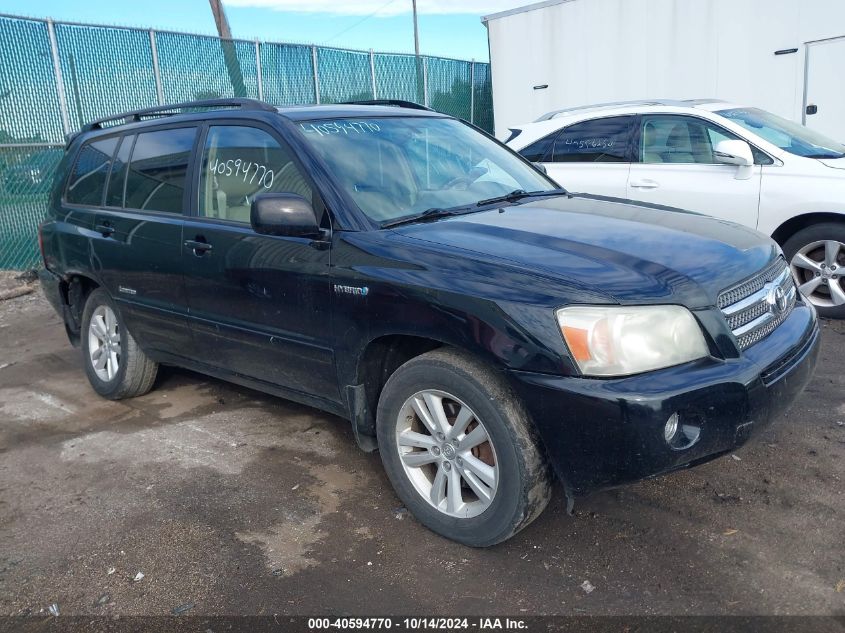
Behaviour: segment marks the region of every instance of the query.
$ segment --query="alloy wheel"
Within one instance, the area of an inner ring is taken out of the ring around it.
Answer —
[[[835,240],[813,241],[804,246],[795,254],[790,263],[791,270],[802,294],[816,307],[837,307],[845,305],[845,285],[842,280],[845,273],[845,244]]]
[[[471,408],[454,396],[440,390],[425,390],[412,395],[400,409],[396,423],[396,443],[405,473],[419,494],[441,513],[460,518],[471,518],[484,512],[492,503],[496,493],[499,477],[499,468],[492,440],[484,425]]]
[[[119,326],[115,313],[109,306],[100,305],[93,312],[90,320],[88,332],[88,345],[89,359],[97,377],[106,382],[110,381],[117,375],[121,358],[121,348]]]

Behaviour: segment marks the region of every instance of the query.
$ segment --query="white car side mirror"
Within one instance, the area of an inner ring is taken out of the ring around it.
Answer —
[[[714,160],[719,163],[741,166],[752,166],[754,161],[752,152],[749,144],[741,140],[723,140],[718,142],[713,151]]]

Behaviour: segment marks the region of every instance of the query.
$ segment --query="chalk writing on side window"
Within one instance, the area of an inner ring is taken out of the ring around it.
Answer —
[[[316,134],[323,136],[335,134],[353,135],[372,134],[380,132],[380,128],[377,123],[365,121],[333,121],[321,123],[301,123],[300,126],[305,133]]]
[[[586,138],[564,137],[564,144],[568,146],[573,146],[579,149],[609,149],[613,147],[615,143],[615,139],[603,137]]]
[[[221,176],[226,176],[242,178],[243,182],[253,184],[260,185],[267,189],[272,187],[274,179],[274,171],[259,163],[244,160],[240,158],[224,160],[215,159],[209,168],[209,172]]]

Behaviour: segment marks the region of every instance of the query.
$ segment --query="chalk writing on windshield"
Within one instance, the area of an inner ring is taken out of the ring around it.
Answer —
[[[338,120],[319,123],[301,123],[300,126],[305,133],[316,134],[323,136],[336,134],[353,135],[372,134],[380,132],[380,128],[377,123],[365,121],[345,120]]]

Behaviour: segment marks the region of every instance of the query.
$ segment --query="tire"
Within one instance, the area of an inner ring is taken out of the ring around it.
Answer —
[[[802,293],[816,308],[820,316],[828,318],[839,319],[845,318],[845,223],[829,222],[812,225],[797,232],[784,243],[783,250],[797,284],[801,287]]]
[[[388,476],[398,496],[421,523],[442,536],[472,547],[487,547],[506,540],[525,527],[543,511],[551,496],[551,476],[528,414],[514,392],[496,372],[465,353],[446,348],[426,353],[405,363],[388,380],[381,394],[377,410],[377,434],[381,458]],[[439,425],[436,419],[438,406],[443,415]],[[473,447],[478,438],[485,439]]]
[[[94,390],[103,397],[113,400],[135,397],[149,392],[154,383],[159,365],[147,357],[124,326],[117,307],[106,291],[99,288],[91,292],[86,301],[83,313],[81,336],[83,358],[86,374]],[[104,325],[110,333],[109,342],[105,345],[102,335]],[[99,360],[105,356],[106,358],[101,367]],[[96,323],[92,327],[92,319]],[[96,355],[98,348],[100,353]]]

